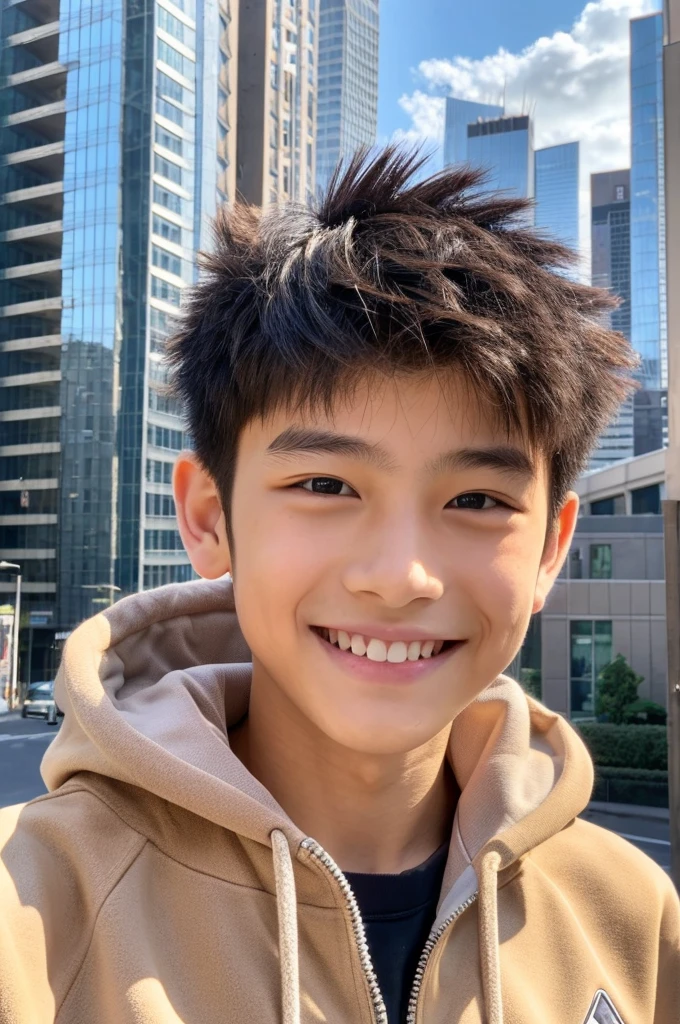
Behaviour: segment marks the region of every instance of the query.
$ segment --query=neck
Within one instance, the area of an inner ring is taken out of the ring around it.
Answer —
[[[421,864],[449,837],[458,789],[446,759],[450,725],[421,748],[405,753],[378,755],[355,752],[331,740],[311,723],[270,680],[262,680],[255,666],[248,718],[229,735],[232,748],[251,773],[264,785],[299,828],[319,842],[344,871],[371,873],[398,873]]]

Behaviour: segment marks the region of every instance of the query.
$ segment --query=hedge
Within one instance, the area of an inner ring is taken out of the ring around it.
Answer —
[[[660,807],[669,807],[668,788],[668,771],[607,767],[596,767],[596,776],[592,799],[601,801]]]
[[[607,723],[587,722],[578,724],[577,728],[589,749],[594,762],[598,767],[611,767],[667,771],[668,763],[667,729],[660,725],[616,725]]]

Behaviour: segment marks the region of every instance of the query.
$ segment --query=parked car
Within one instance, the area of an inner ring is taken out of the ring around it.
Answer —
[[[45,718],[48,724],[56,724],[58,719],[63,716],[63,712],[57,707],[54,697],[54,680],[33,683],[29,685],[28,691],[22,707],[21,714],[23,718],[32,717],[40,717]]]

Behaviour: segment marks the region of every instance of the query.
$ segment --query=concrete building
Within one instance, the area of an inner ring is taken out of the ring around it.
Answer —
[[[291,200],[306,203],[313,199],[315,187],[315,142],[318,24],[318,0],[242,0],[239,5],[237,131],[237,190],[246,201],[257,206],[266,206],[272,202]]]
[[[499,118],[504,115],[504,106],[466,100],[453,97],[446,97],[445,104],[444,165],[448,166],[468,162],[468,125],[475,122]]]
[[[316,189],[323,193],[337,163],[348,159],[360,147],[370,147],[375,143],[377,130],[379,33],[379,0],[319,0],[319,27],[316,138]]]
[[[662,501],[664,493],[666,451],[662,450],[641,457],[622,461],[603,470],[585,474],[576,485],[583,506],[568,559],[542,613],[535,617],[515,672],[541,694],[546,705],[574,719],[593,717],[596,676],[602,667],[620,652],[644,679],[639,691],[640,697],[667,704],[666,636]]]
[[[209,243],[211,218],[220,199],[233,197],[235,180],[234,82],[235,14],[233,0],[136,0],[14,0],[4,6],[0,28],[3,71],[0,176],[0,557],[22,564],[26,609],[41,625],[33,638],[32,671],[35,679],[49,672],[53,639],[120,595],[193,575],[179,540],[171,491],[172,462],[185,439],[180,409],[163,392],[162,345],[180,301],[182,288],[195,279],[195,250]],[[12,582],[1,582],[0,594],[13,590]]]

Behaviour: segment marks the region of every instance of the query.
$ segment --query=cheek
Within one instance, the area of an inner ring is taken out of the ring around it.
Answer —
[[[480,552],[469,552],[466,557],[467,571],[467,587],[470,601],[475,605],[484,624],[483,633],[506,634],[511,640],[525,631],[532,611],[539,560],[533,546],[526,544],[524,537],[512,536],[506,538],[485,556]]]

